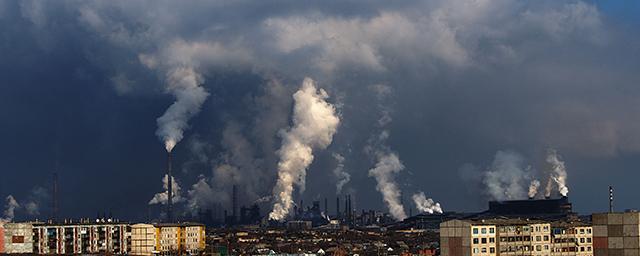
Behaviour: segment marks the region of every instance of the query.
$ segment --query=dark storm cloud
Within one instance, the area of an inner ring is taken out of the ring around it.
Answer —
[[[210,94],[197,114],[187,121],[184,141],[176,147],[176,163],[185,163],[181,187],[192,196],[191,207],[227,202],[232,182],[248,186],[243,201],[247,203],[270,193],[275,181],[279,132],[290,125],[292,94],[307,75],[328,91],[343,120],[330,148],[317,154],[307,177],[307,191],[299,198],[316,199],[335,194],[334,153],[341,154],[351,179],[344,189],[359,197],[358,207],[382,208],[383,204],[367,171],[376,163],[362,150],[376,130],[380,107],[370,86],[382,84],[393,88],[388,146],[397,152],[406,169],[396,178],[406,196],[420,191],[442,203],[444,210],[477,209],[479,200],[462,193],[466,177],[485,172],[499,150],[519,152],[531,165],[541,168],[547,148],[556,148],[566,161],[572,197],[579,210],[598,210],[591,187],[603,187],[611,183],[632,186],[624,176],[638,176],[630,171],[639,163],[631,159],[640,152],[640,119],[637,115],[640,77],[637,72],[640,49],[636,29],[618,23],[592,4],[579,1],[455,1],[394,2],[324,1],[305,3],[278,1],[55,1],[0,1],[0,88],[2,131],[7,137],[1,152],[8,175],[0,181],[0,195],[25,195],[32,186],[46,182],[57,164],[65,185],[61,191],[66,215],[83,215],[112,210],[133,218],[144,217],[127,209],[145,212],[146,202],[160,189],[164,154],[155,134],[156,120],[175,99],[166,93],[167,73],[176,68],[189,68],[203,76],[203,88]],[[627,195],[619,196],[621,206],[634,207],[631,195],[639,192],[630,187]],[[97,179],[109,185],[94,191]]]

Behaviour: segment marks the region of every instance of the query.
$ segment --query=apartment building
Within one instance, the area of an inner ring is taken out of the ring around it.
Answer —
[[[188,254],[197,254],[205,250],[205,243],[206,239],[205,226],[197,223],[165,223],[156,225],[146,224],[136,224],[131,226],[131,255],[163,255]]]
[[[37,254],[79,254],[88,253],[111,254],[125,254],[129,252],[130,238],[130,226],[126,223],[121,223],[111,220],[98,219],[94,221],[84,219],[76,223],[71,222],[51,224],[45,223],[39,223],[33,224],[33,252]]]
[[[621,213],[598,213],[592,215],[593,231],[593,238],[594,256],[640,256],[640,213],[632,211]]]
[[[592,246],[591,227],[580,223],[564,223],[556,222],[552,223],[523,219],[492,219],[488,220],[451,220],[442,223],[440,228],[441,252],[442,256],[553,256],[592,256]]]

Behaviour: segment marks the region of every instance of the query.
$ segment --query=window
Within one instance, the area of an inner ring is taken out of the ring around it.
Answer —
[[[580,234],[585,234],[585,229],[581,228],[582,229],[579,229]]]
[[[542,249],[541,245],[536,245],[536,251],[541,251]]]
[[[544,226],[543,229],[543,231],[549,231],[549,226]]]
[[[580,243],[585,243],[585,238],[580,238]]]
[[[479,252],[478,248],[473,248],[473,253],[477,253],[475,254],[479,253]]]
[[[478,234],[478,228],[473,228],[473,234]]]
[[[490,234],[494,234],[495,232],[495,228],[489,228],[489,232]]]
[[[477,238],[473,238],[473,244],[478,244],[479,243],[479,239]]]
[[[542,240],[546,241],[549,241],[549,237],[550,236],[546,235],[542,238],[545,238]]]
[[[489,250],[490,253],[495,253],[495,248],[494,247],[490,247]]]
[[[588,246],[587,249],[587,251],[591,251],[592,247]]]
[[[481,242],[482,244],[486,244],[487,243],[487,239],[485,238],[481,238]]]
[[[489,237],[489,243],[495,243],[495,238],[491,237],[490,239]]]
[[[500,242],[507,242],[507,237],[500,237]]]
[[[586,230],[587,234],[591,234],[592,231],[591,228],[587,228]]]
[[[527,241],[531,241],[531,237],[530,236],[526,236],[522,238],[524,239],[522,240]]]
[[[536,241],[541,241],[541,236],[536,236]]]
[[[585,247],[580,247],[580,251],[583,252],[585,251]]]
[[[487,253],[487,248],[483,247],[482,249],[481,247],[481,252],[483,253]]]
[[[481,230],[481,234],[487,234],[487,229],[486,228],[482,228]]]
[[[591,243],[592,242],[592,238],[588,238],[590,237],[586,238],[587,243]]]
[[[544,250],[549,250],[549,245],[544,245]]]

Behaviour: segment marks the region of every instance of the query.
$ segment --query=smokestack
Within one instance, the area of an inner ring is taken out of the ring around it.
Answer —
[[[58,177],[57,173],[53,173],[53,180],[52,189],[53,193],[52,202],[52,213],[51,220],[55,222],[57,218],[58,214]]]
[[[328,201],[326,197],[325,196],[324,203],[324,211],[327,216],[328,216],[329,212],[328,211]]]
[[[336,198],[336,218],[340,218],[340,199],[338,195]]]
[[[345,209],[344,208],[345,213],[344,214],[344,218],[348,220],[349,214],[348,197],[348,195],[345,195],[345,200],[344,204],[345,203],[344,207]]]
[[[609,212],[612,213],[613,211],[613,187],[611,186],[609,186]]]
[[[232,187],[232,218],[234,222],[237,220],[237,208],[238,204],[237,199],[237,186],[234,184]]]
[[[352,217],[351,196],[349,193],[348,198],[348,214],[349,222],[351,222]]]
[[[167,201],[167,222],[171,223],[172,222],[173,222],[172,210],[173,204],[172,200],[173,195],[172,186],[173,188],[172,182],[173,184],[172,169],[172,160],[171,151],[168,151],[167,154],[168,159],[167,165],[168,163],[167,176],[168,181],[167,184],[167,192],[168,196]]]

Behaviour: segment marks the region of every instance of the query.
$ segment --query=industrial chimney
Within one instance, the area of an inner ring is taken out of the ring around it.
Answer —
[[[168,164],[167,175],[168,179],[167,192],[168,196],[167,201],[167,222],[170,222],[169,223],[173,222],[172,215],[172,203],[173,205],[172,199],[173,195],[172,188],[173,179],[172,174],[172,159],[171,152],[168,152]]]

